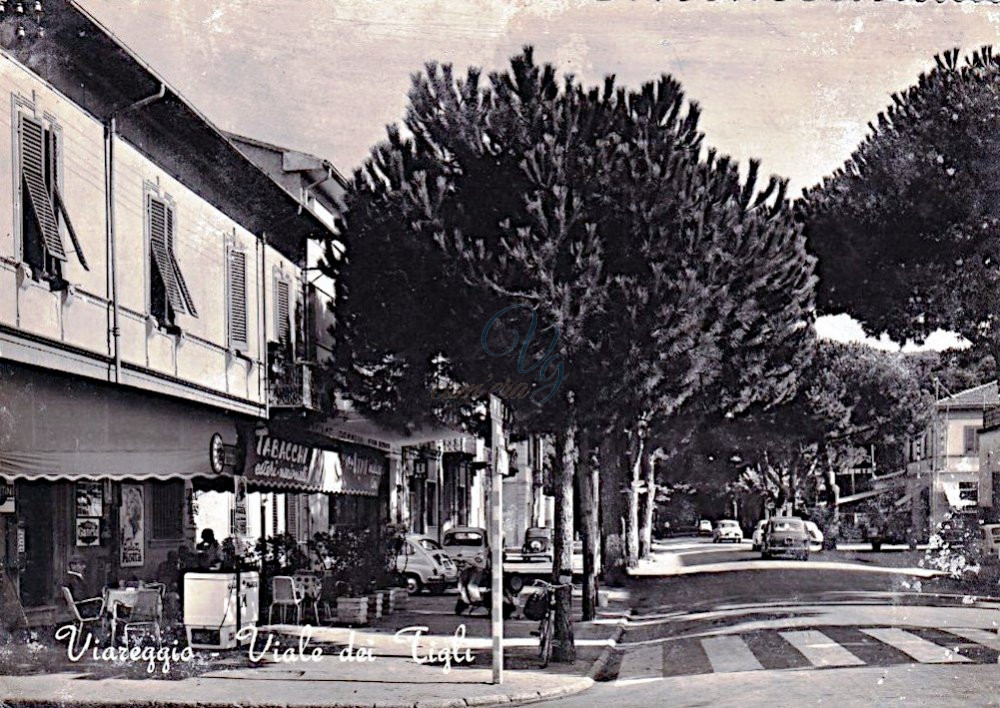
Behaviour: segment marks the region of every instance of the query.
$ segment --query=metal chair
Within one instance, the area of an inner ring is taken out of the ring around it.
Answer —
[[[268,624],[272,624],[273,609],[276,605],[281,607],[281,617],[283,624],[285,621],[285,609],[290,606],[295,608],[296,616],[296,624],[301,624],[301,609],[302,597],[298,591],[294,579],[290,576],[275,576],[272,580],[272,600],[269,607]]]
[[[62,594],[70,610],[75,625],[81,635],[85,626],[90,623],[102,622],[104,614],[104,597],[92,598],[79,601],[75,601],[69,587],[62,586]],[[99,603],[99,607],[97,613],[92,617],[84,617],[80,611],[80,606],[89,606],[93,603]]]
[[[159,591],[152,589],[145,589],[137,591],[134,603],[125,619],[123,636],[126,648],[128,647],[129,631],[142,627],[152,627],[158,648],[162,646],[160,625],[162,620],[162,604]]]
[[[161,597],[164,595],[166,588],[166,584],[159,582],[150,582],[145,584],[145,589],[155,590],[159,593]]]
[[[318,599],[321,588],[320,579],[313,574],[299,573],[293,577],[299,595],[306,609],[308,609],[311,605],[317,625],[321,623],[318,606]]]

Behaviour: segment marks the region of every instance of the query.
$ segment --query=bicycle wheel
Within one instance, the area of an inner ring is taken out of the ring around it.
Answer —
[[[550,660],[552,651],[552,641],[554,625],[554,620],[551,612],[546,614],[541,623],[539,645],[539,655],[541,664],[541,668],[546,668]]]

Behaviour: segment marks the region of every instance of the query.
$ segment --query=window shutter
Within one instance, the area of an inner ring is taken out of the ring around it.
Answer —
[[[46,140],[44,127],[42,123],[21,113],[20,118],[20,146],[21,176],[41,233],[44,246],[50,256],[65,261],[67,257],[60,237],[54,208],[51,197],[45,183],[45,148]]]
[[[168,225],[168,215],[169,211],[166,204],[161,200],[150,197],[149,202],[149,225],[151,249],[154,263],[164,283],[168,302],[175,311],[184,313],[188,311],[181,295],[170,251],[171,232],[173,224],[171,218]]]
[[[964,443],[964,451],[967,453],[971,453],[976,452],[977,446],[976,447],[977,439],[977,429],[973,426],[966,426],[964,429],[964,434],[965,438]]]
[[[276,318],[275,333],[278,340],[284,342],[290,338],[290,292],[289,283],[278,278],[275,282],[275,296]]]
[[[234,250],[229,253],[229,327],[230,343],[233,348],[245,351],[248,347],[247,317],[246,272],[246,252]]]
[[[197,317],[198,314],[193,302],[193,299],[184,279],[175,255],[174,249],[175,227],[174,212],[172,208],[166,207],[166,227],[169,240],[168,244],[169,246],[168,251],[174,272],[174,278],[177,283],[179,292],[183,298],[187,312],[193,317]]]

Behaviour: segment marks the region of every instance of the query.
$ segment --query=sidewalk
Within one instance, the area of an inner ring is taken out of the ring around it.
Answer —
[[[0,703],[6,706],[67,704],[100,706],[123,705],[173,705],[228,706],[238,705],[411,707],[511,705],[578,693],[593,685],[592,675],[607,658],[623,627],[623,594],[594,622],[574,622],[578,658],[573,664],[551,664],[545,671],[538,668],[537,639],[529,635],[538,623],[516,618],[505,623],[505,672],[503,685],[492,685],[489,621],[481,609],[471,617],[453,615],[455,595],[412,597],[408,609],[382,618],[369,628],[274,626],[267,652],[268,631],[260,629],[255,652],[265,654],[259,663],[250,663],[246,651],[203,653],[188,667],[173,666],[167,675],[146,673],[144,661],[123,664],[87,659],[71,664],[63,653],[61,664],[21,675],[0,677]],[[415,644],[410,633],[403,642],[394,637],[396,630],[414,625],[429,628]],[[358,648],[371,649],[374,659],[359,661]],[[465,640],[455,640],[456,632],[464,625]],[[458,662],[471,655],[472,663]]]

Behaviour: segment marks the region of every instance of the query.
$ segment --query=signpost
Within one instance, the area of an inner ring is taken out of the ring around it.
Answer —
[[[503,406],[500,398],[491,394],[489,404],[491,440],[493,450],[491,516],[491,527],[489,535],[491,540],[492,620],[492,684],[501,684],[503,680],[503,603],[504,599],[503,584],[502,490],[504,473],[507,471],[501,468],[506,463],[505,446],[503,431]]]

